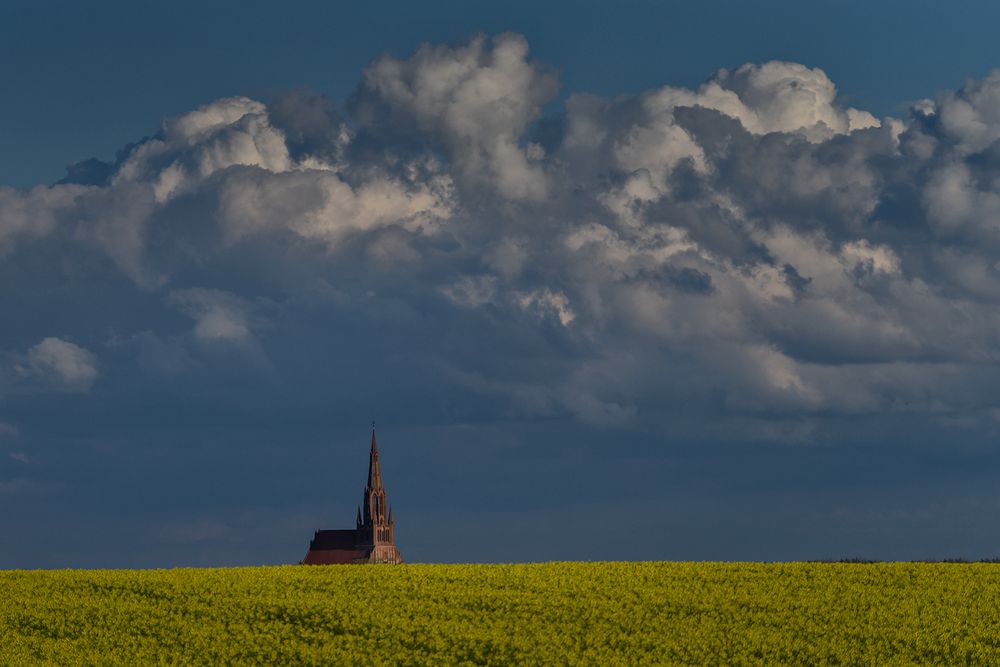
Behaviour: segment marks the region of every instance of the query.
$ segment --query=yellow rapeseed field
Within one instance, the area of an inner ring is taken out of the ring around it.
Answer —
[[[549,563],[512,565],[297,566],[209,569],[0,572],[0,665],[38,664],[77,665],[205,664],[420,665],[477,664],[515,665],[778,664],[821,665],[1000,664],[1000,564]]]

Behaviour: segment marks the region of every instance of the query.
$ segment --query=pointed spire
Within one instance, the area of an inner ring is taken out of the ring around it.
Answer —
[[[375,431],[373,422],[368,479],[368,489],[377,489],[382,487],[379,459]]]
[[[391,525],[393,524],[393,515],[392,506],[390,503],[389,507],[388,520],[388,524]]]

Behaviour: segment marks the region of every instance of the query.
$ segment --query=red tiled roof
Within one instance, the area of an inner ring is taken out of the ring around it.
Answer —
[[[302,563],[314,565],[341,564],[347,564],[367,559],[371,549],[357,546],[357,530],[349,529],[347,530],[324,530],[316,531],[308,552]]]

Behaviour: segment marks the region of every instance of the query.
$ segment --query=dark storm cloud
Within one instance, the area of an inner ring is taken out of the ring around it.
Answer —
[[[801,457],[863,457],[868,442],[894,442],[877,466],[952,442],[968,457],[982,450],[1000,425],[1000,255],[1000,74],[916,105],[904,119],[881,118],[839,104],[834,85],[821,70],[776,61],[718,72],[696,90],[668,86],[614,99],[571,93],[562,109],[541,115],[558,90],[552,68],[532,60],[522,36],[503,35],[454,46],[423,46],[409,58],[378,57],[368,68],[344,112],[319,95],[295,90],[265,103],[241,97],[221,99],[164,122],[159,132],[121,151],[113,165],[92,159],[72,166],[63,182],[23,191],[0,187],[0,307],[5,323],[0,359],[0,489],[7,498],[31,493],[42,515],[73,499],[82,522],[130,528],[152,517],[161,526],[147,535],[171,563],[211,554],[238,563],[247,539],[287,539],[327,513],[331,487],[355,489],[357,452],[344,443],[326,454],[318,444],[373,416],[388,415],[418,451],[394,453],[397,469],[421,474],[400,484],[399,493],[429,525],[443,516],[426,489],[451,488],[508,527],[533,510],[575,521],[555,499],[572,492],[610,522],[624,490],[637,456],[665,476],[649,480],[654,507],[666,501],[670,465],[705,465],[738,486],[739,465],[691,463],[741,446],[766,452],[754,474],[781,476],[782,465],[813,466]],[[844,500],[839,514],[822,514],[817,525],[878,524],[857,502]],[[568,463],[594,487],[555,489],[543,473]],[[155,548],[141,552],[118,543],[124,562],[158,563]],[[937,506],[912,521],[918,528],[953,510]],[[709,541],[677,554],[721,557]],[[318,459],[337,463],[331,477],[300,462]],[[416,557],[443,559],[425,535]],[[885,472],[886,493],[923,475],[897,479]],[[563,535],[590,556],[616,557]],[[655,541],[624,557],[659,553]],[[669,524],[688,528],[695,519],[670,515]],[[757,509],[782,502],[774,489]],[[446,468],[458,456],[468,477]],[[296,559],[272,548],[263,559]],[[806,454],[810,446],[844,454]]]

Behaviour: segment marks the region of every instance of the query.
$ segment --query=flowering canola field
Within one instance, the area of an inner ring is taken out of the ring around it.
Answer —
[[[757,664],[1000,664],[1000,564],[549,563],[510,565],[296,566],[208,569],[0,572],[0,664],[312,664],[319,665],[392,664],[419,665],[472,664],[518,665]]]

